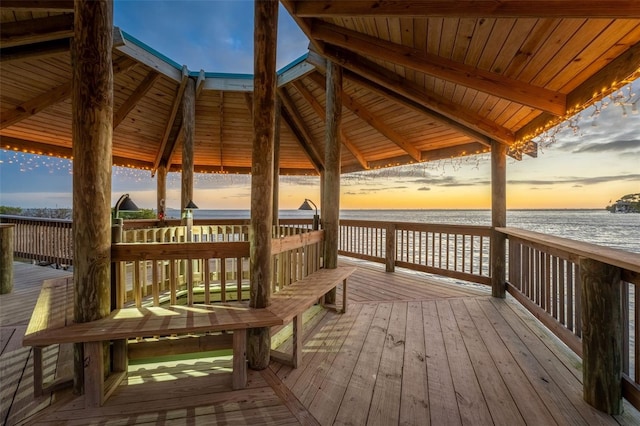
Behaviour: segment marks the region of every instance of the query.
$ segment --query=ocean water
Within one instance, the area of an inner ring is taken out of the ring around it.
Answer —
[[[615,214],[602,210],[508,210],[507,215],[507,225],[524,229],[596,244],[628,251],[640,253],[640,214]],[[382,221],[453,224],[476,225],[491,225],[491,210],[342,210],[339,215],[343,219],[352,219]],[[210,210],[202,209],[194,211],[194,218],[221,219],[250,218],[249,210]],[[284,210],[280,212],[280,218],[312,218],[313,211]],[[179,217],[179,212],[170,210],[169,214],[175,217]]]

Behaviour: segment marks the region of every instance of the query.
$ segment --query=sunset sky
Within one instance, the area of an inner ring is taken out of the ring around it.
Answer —
[[[507,171],[507,208],[602,208],[626,194],[640,192],[640,117],[627,107],[625,117],[621,107],[611,104],[597,118],[597,126],[593,126],[592,110],[584,111],[577,120],[578,130],[567,129],[557,134],[555,142],[541,149],[537,158],[525,157],[522,161],[508,160]],[[116,0],[114,22],[124,31],[168,57],[192,70],[204,69],[213,72],[253,73],[253,4],[248,1],[153,1],[153,8],[148,1]],[[342,176],[341,207],[346,209],[394,208],[401,209],[421,209],[490,208],[490,163],[488,155],[453,161],[444,161]],[[0,151],[0,205],[27,207],[71,207],[71,164],[64,160]],[[249,209],[250,178],[246,176],[196,175],[194,200],[200,208],[223,209]],[[156,208],[155,180],[145,171],[116,168],[113,177],[113,201],[127,191],[141,208]],[[308,40],[281,6],[279,28],[278,69],[307,52]],[[319,178],[281,177],[281,209],[296,209],[305,197],[319,202]],[[180,175],[171,173],[168,178],[167,204],[170,208],[179,206]],[[625,88],[624,95],[634,94],[633,99],[640,97],[640,81],[636,81],[631,89]]]

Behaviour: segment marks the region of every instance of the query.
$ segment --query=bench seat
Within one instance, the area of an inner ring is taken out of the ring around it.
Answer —
[[[324,294],[343,283],[343,311],[346,310],[347,298],[346,279],[355,271],[356,267],[340,267],[335,269],[321,269],[302,279],[285,287],[271,297],[270,307],[263,309],[251,308],[244,302],[205,305],[197,304],[190,306],[177,305],[149,307],[130,307],[114,310],[108,317],[85,323],[70,323],[68,316],[61,322],[59,314],[55,320],[31,318],[34,323],[23,339],[23,345],[39,348],[54,344],[71,343],[84,343],[84,371],[85,405],[91,407],[100,406],[125,376],[128,364],[127,339],[209,332],[232,332],[233,365],[232,384],[234,389],[244,388],[247,382],[246,359],[247,329],[280,326],[293,321],[293,354],[289,356],[272,350],[273,358],[297,366],[301,361],[302,313],[321,299]],[[113,374],[105,381],[103,359],[104,343],[108,341],[113,341]],[[55,290],[60,307],[48,306],[61,312],[68,313],[73,299],[69,297],[70,291],[68,286]],[[41,296],[45,302],[53,300],[48,289],[43,288]],[[221,339],[228,343],[228,335],[223,335]]]

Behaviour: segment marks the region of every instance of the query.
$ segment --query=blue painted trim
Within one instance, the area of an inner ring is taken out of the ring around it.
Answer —
[[[277,71],[277,75],[279,76],[281,75],[290,69],[296,66],[306,60],[308,56],[308,53],[305,53],[305,54],[294,60],[294,61]]]
[[[253,74],[243,74],[227,73],[205,72],[205,78],[221,78],[236,79],[240,79],[244,80],[253,79]],[[198,77],[201,73],[198,71],[191,71],[189,74],[190,77]]]
[[[137,39],[132,36],[124,31],[121,30],[124,39],[132,43],[160,59],[169,64],[178,70],[182,70],[182,65],[181,65],[154,49]]]

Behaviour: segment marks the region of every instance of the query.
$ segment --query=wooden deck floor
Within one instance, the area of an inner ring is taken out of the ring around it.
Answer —
[[[625,415],[615,418],[601,414],[582,401],[580,360],[547,332],[514,301],[492,299],[487,290],[476,286],[457,286],[420,274],[400,272],[386,274],[380,266],[358,261],[359,269],[349,282],[350,305],[345,315],[324,311],[307,322],[303,366],[295,370],[273,362],[269,370],[250,372],[248,389],[230,392],[230,357],[172,360],[131,366],[128,379],[100,409],[84,410],[82,397],[75,397],[68,391],[34,400],[32,394],[30,349],[21,348],[18,340],[26,327],[41,281],[63,271],[16,264],[16,291],[0,297],[2,407],[0,413],[5,424],[272,424],[432,425],[603,424],[640,424],[638,412],[625,403]],[[47,358],[49,375],[66,364],[58,360],[58,348],[52,348]],[[64,350],[61,359],[70,357]]]

